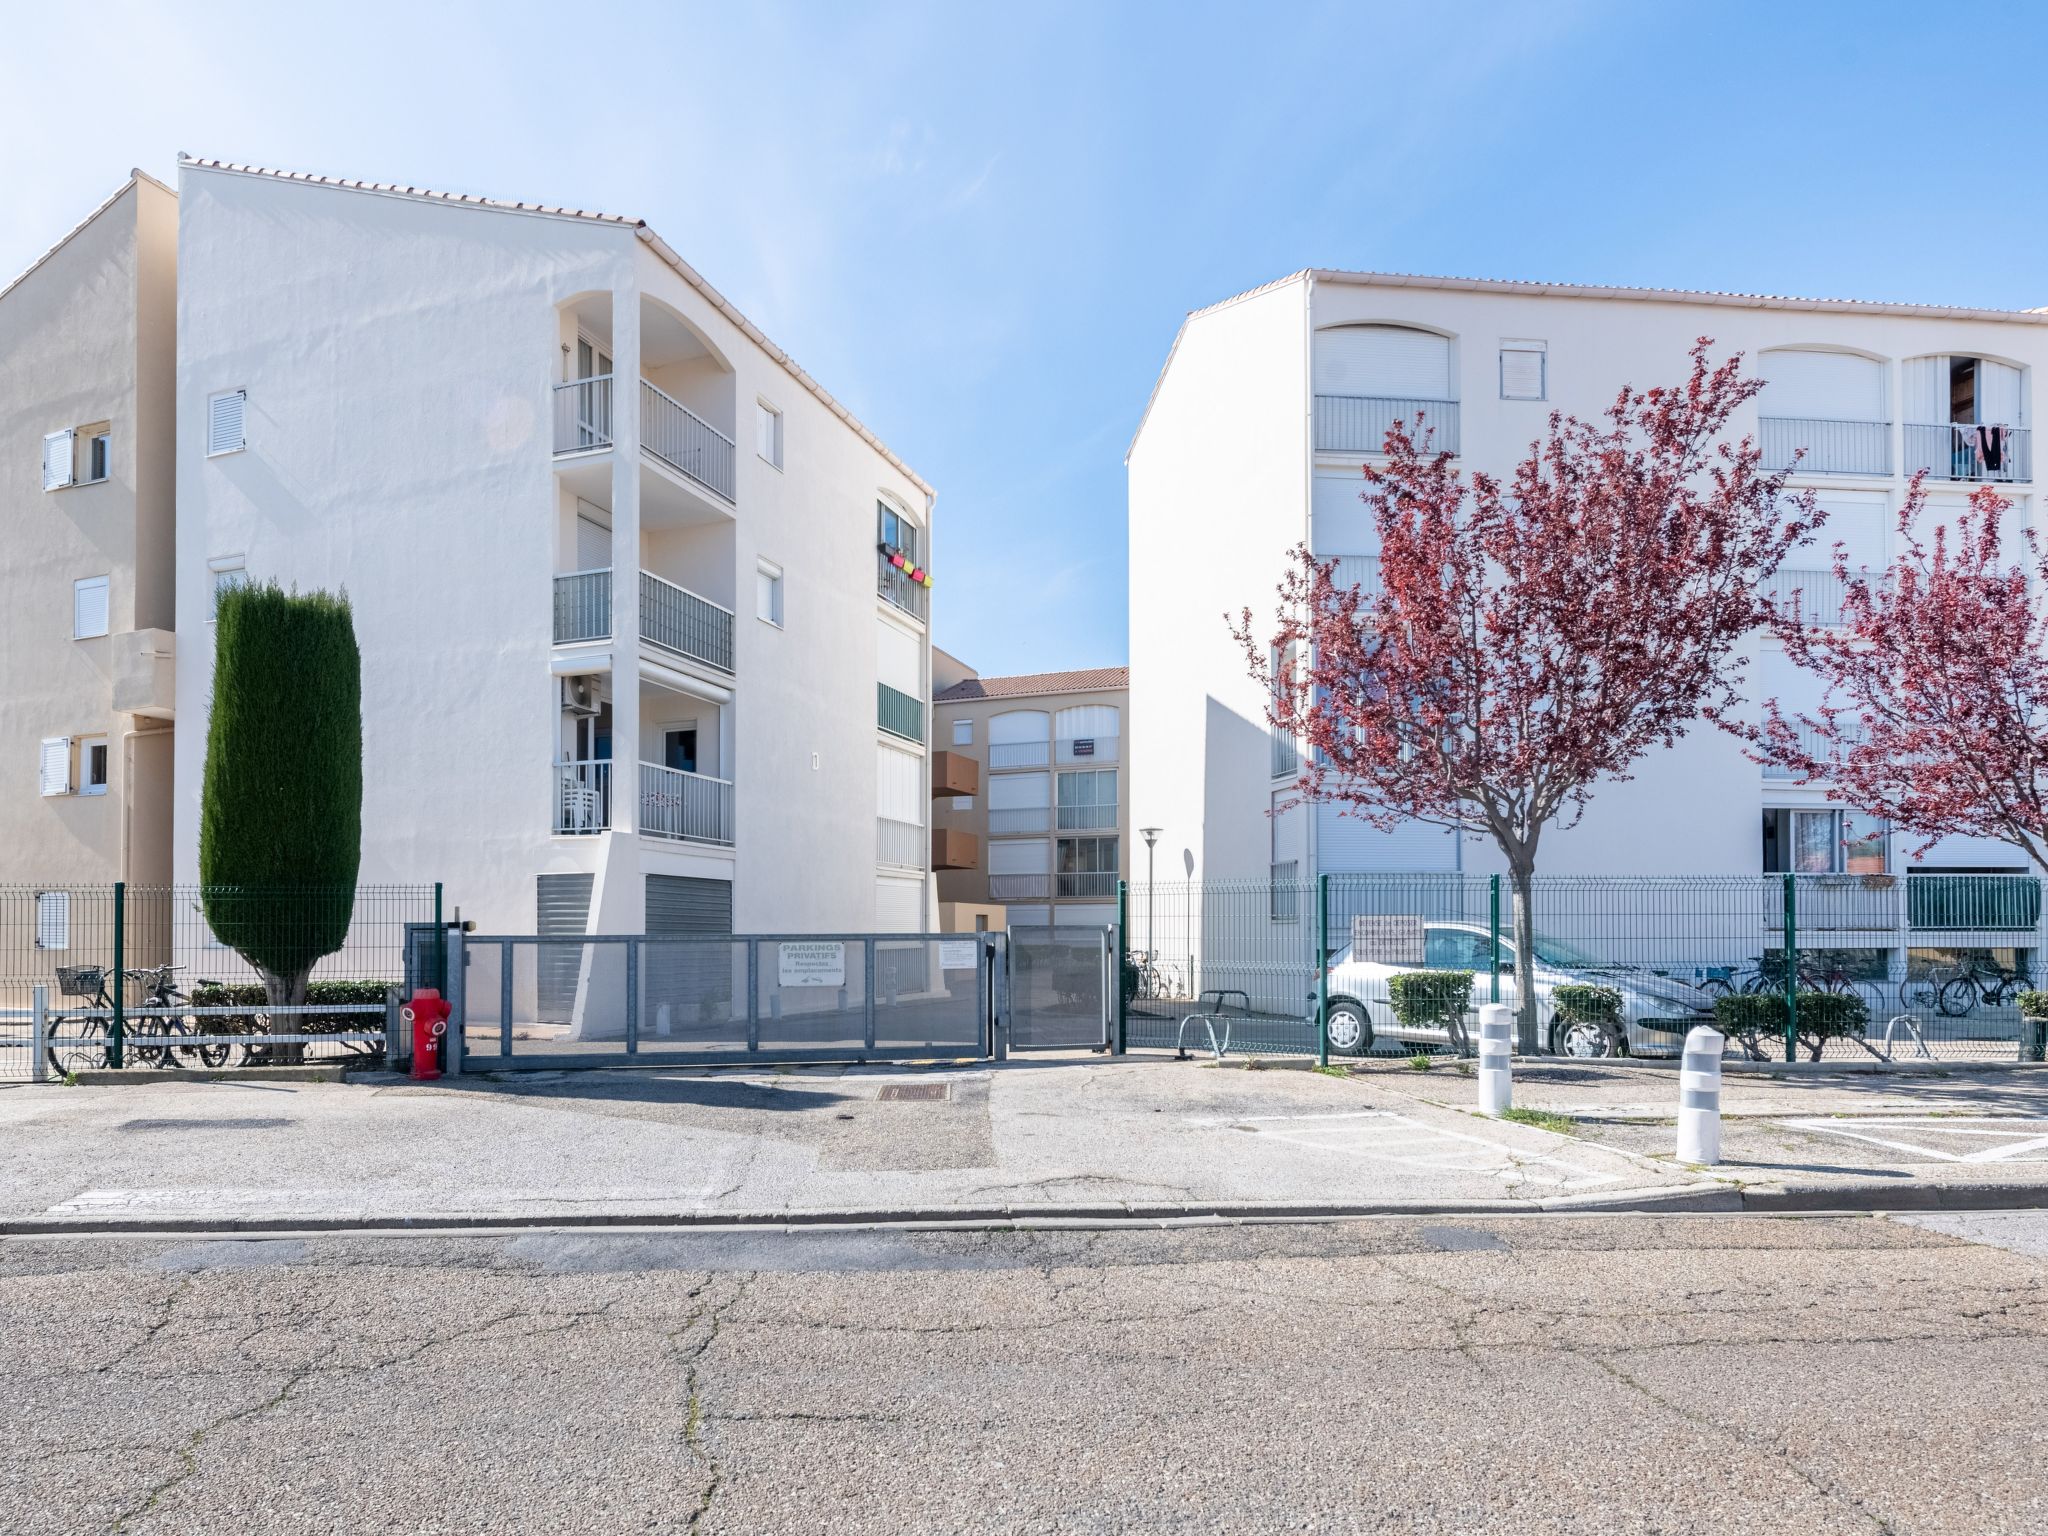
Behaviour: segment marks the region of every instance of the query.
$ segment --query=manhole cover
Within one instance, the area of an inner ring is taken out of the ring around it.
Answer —
[[[137,1119],[122,1123],[116,1128],[125,1132],[175,1131],[192,1130],[245,1130],[283,1128],[293,1124],[291,1119],[279,1117],[249,1117],[244,1118],[190,1119]]]
[[[922,1101],[946,1100],[949,1095],[949,1085],[944,1083],[927,1083],[923,1084],[889,1084],[880,1089],[879,1098],[885,1101],[917,1100]]]

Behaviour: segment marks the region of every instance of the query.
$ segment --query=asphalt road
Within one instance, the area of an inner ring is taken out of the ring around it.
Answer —
[[[21,1238],[0,1242],[0,1525],[10,1533],[325,1532],[1526,1532],[2021,1533],[2047,1529],[2048,1223],[2038,1216],[1796,1219],[1530,1216],[1495,1220],[1123,1230],[378,1236],[228,1241]]]

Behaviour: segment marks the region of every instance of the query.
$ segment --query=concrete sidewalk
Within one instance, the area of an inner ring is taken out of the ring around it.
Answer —
[[[1474,1082],[1457,1067],[1370,1066],[1348,1075],[1088,1057],[945,1069],[830,1068],[761,1072],[683,1070],[521,1075],[419,1086],[393,1077],[332,1083],[160,1080],[106,1087],[22,1086],[0,1091],[0,1231],[473,1224],[1174,1219],[1623,1206],[1710,1209],[1872,1208],[2048,1204],[2048,1078],[2021,1073],[1729,1080],[1729,1164],[1707,1172],[1672,1161],[1673,1074],[1583,1065],[1521,1068],[1516,1102],[1573,1116],[1563,1132],[1473,1116]]]

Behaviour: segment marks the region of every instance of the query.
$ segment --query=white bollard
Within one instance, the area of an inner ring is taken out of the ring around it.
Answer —
[[[1725,1036],[1705,1025],[1694,1028],[1686,1038],[1681,1066],[1676,1156],[1680,1162],[1711,1166],[1719,1162],[1721,1135],[1720,1094]]]
[[[1508,1007],[1502,1004],[1485,1004],[1480,1007],[1478,1086],[1478,1109],[1483,1114],[1496,1117],[1512,1106],[1511,1058],[1511,1016]]]

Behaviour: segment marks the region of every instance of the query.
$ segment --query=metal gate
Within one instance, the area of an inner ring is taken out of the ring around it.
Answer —
[[[1007,1047],[1012,1050],[1107,1050],[1115,1002],[1110,970],[1117,950],[1113,929],[1014,929],[1007,940]]]
[[[1000,935],[876,934],[772,935],[464,935],[451,931],[447,965],[454,1037],[463,1044],[454,1070],[485,1071],[632,1065],[702,1065],[985,1057],[995,1050],[1002,942]]]

